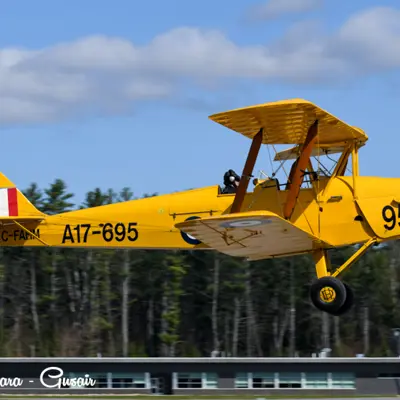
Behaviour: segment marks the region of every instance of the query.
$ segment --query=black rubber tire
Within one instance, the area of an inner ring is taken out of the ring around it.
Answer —
[[[346,293],[346,298],[344,304],[340,307],[338,311],[330,313],[335,316],[340,316],[348,312],[352,307],[354,303],[354,295],[353,291],[350,286],[343,282],[344,287],[345,285]]]
[[[334,313],[338,312],[345,303],[347,291],[345,286],[339,279],[331,277],[323,277],[318,279],[311,284],[310,293],[310,297],[313,304],[316,308],[322,311],[330,313]]]

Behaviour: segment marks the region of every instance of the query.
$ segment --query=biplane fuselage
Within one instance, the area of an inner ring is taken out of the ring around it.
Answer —
[[[31,214],[29,202],[23,201],[22,193],[18,192],[21,216],[3,218],[0,228],[0,245],[6,246],[104,247],[155,249],[180,249],[203,250],[212,248],[176,228],[176,224],[192,218],[208,218],[213,216],[228,215],[235,195],[231,194],[221,194],[220,186],[208,187],[86,209],[68,212],[53,216],[37,215],[36,220],[25,221],[23,215]],[[291,218],[291,222],[295,227],[320,239],[326,248],[344,246],[368,241],[373,235],[383,240],[394,239],[400,235],[400,222],[399,211],[396,199],[400,200],[400,179],[358,176],[355,180],[357,199],[355,199],[353,177],[341,176],[320,179],[318,187],[301,189],[298,199],[298,204]],[[268,211],[283,218],[282,212],[289,191],[278,187],[274,181],[264,181],[255,186],[254,191],[246,193],[241,210],[248,212]],[[262,252],[253,255],[252,259],[283,256],[313,251],[313,243],[308,240],[301,240],[296,235],[290,239],[290,233],[272,232],[260,236]],[[240,247],[230,251],[235,245],[226,248],[227,255],[245,255]],[[258,229],[249,227],[247,232]],[[288,236],[288,240],[282,240],[282,236]],[[31,235],[19,225],[33,233]]]

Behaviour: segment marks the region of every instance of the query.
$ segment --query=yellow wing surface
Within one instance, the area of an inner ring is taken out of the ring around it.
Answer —
[[[319,136],[318,141],[319,145],[334,144],[336,147],[342,145],[349,141],[358,140],[365,143],[368,139],[367,135],[360,129],[349,125],[312,103],[302,99],[293,99],[257,105],[214,114],[209,117],[212,120],[251,139],[263,128],[263,144],[302,144],[306,137],[309,128],[317,118],[319,122],[318,128]]]
[[[187,221],[176,224],[177,228],[207,245],[218,251],[232,256],[243,257],[253,260],[271,257],[277,257],[289,254],[298,254],[312,250],[316,247],[331,247],[311,234],[297,227],[273,213],[265,211],[256,211],[222,215],[218,216]]]

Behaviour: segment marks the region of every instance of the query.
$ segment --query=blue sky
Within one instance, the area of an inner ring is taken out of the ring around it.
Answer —
[[[231,167],[240,173],[250,144],[248,140],[210,121],[208,115],[233,108],[289,98],[298,97],[312,101],[349,123],[363,128],[369,136],[369,144],[360,151],[360,172],[366,175],[396,176],[399,142],[397,121],[400,87],[400,4],[394,1],[273,0],[267,1],[229,0],[195,2],[186,0],[110,1],[0,0],[0,124],[3,144],[1,170],[22,189],[35,181],[43,188],[58,177],[64,179],[80,203],[86,191],[96,187],[120,189],[129,185],[137,196],[152,192],[163,193],[221,183],[223,172]],[[263,149],[256,169],[268,170],[270,166],[267,150]]]

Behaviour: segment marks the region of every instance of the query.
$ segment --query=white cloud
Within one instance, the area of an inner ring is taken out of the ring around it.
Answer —
[[[252,19],[261,20],[270,20],[275,19],[287,14],[294,14],[308,12],[313,11],[317,9],[323,4],[323,0],[268,0],[261,4],[257,5],[253,7],[249,10],[249,15]]]
[[[205,90],[215,90],[215,84],[229,78],[255,80],[262,83],[281,81],[295,83],[331,82],[355,74],[373,72],[388,68],[395,69],[400,67],[400,11],[381,7],[359,13],[349,18],[335,34],[324,35],[318,27],[308,23],[294,25],[279,41],[267,46],[263,45],[242,46],[233,42],[218,31],[185,27],[172,30],[158,36],[141,47],[125,39],[103,36],[94,36],[37,50],[14,48],[0,49],[0,123],[5,124],[54,121],[76,115],[87,115],[91,113],[116,114],[130,112],[136,101],[168,98],[184,92],[185,84],[197,85]]]
[[[341,57],[345,57],[360,65],[364,65],[368,68],[398,68],[400,65],[400,10],[387,7],[377,7],[377,8],[366,10],[354,16],[345,23],[339,31],[335,38],[334,49],[335,54]]]

